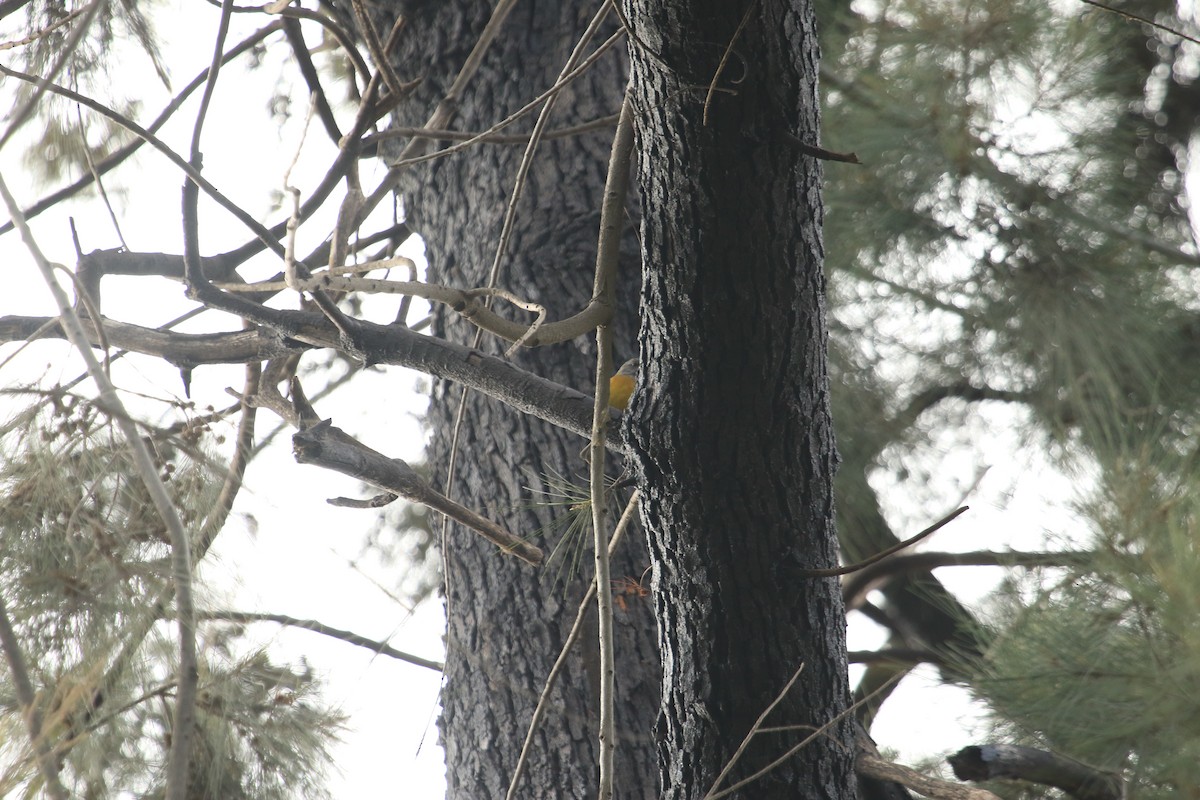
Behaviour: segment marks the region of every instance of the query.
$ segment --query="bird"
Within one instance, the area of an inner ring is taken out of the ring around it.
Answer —
[[[631,395],[636,387],[637,371],[640,364],[639,358],[633,358],[626,361],[610,379],[610,387],[609,404],[613,408],[623,412],[628,406]]]

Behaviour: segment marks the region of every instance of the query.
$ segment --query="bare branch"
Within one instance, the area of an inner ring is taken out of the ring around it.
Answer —
[[[592,398],[576,390],[530,373],[500,358],[397,325],[386,326],[355,320],[353,342],[346,342],[321,315],[313,312],[269,309],[248,302],[238,310],[271,329],[209,334],[170,333],[104,320],[109,341],[119,347],[160,356],[182,368],[215,363],[243,363],[280,357],[316,346],[347,350],[368,363],[405,366],[466,386],[552,424],[587,438],[590,433]],[[46,318],[0,317],[0,340],[25,338],[47,322]],[[609,449],[621,452],[625,445],[619,429],[613,429],[608,438]],[[90,342],[100,341],[90,321],[82,322]],[[58,325],[43,331],[43,335],[62,336]]]
[[[986,790],[964,786],[929,777],[911,768],[890,762],[876,756],[861,752],[857,755],[856,770],[859,774],[882,780],[898,783],[927,797],[937,800],[1001,800],[998,796]]]
[[[1012,566],[1035,567],[1064,567],[1084,565],[1093,555],[1084,551],[1039,552],[997,551],[974,551],[961,553],[933,552],[919,553],[896,557],[871,565],[849,578],[843,585],[843,598],[848,609],[860,608],[869,593],[880,588],[892,579],[906,573],[927,571],[935,568],[949,566]]]
[[[342,135],[338,127],[336,118],[328,101],[315,66],[309,53],[299,21],[286,15],[283,20],[283,30],[296,60],[297,67],[316,102],[316,111],[329,137],[335,144],[340,142]]]
[[[440,672],[444,668],[442,663],[397,650],[386,643],[375,640],[321,623],[315,620],[297,618],[279,614],[226,611],[199,611],[196,616],[200,620],[212,620],[243,624],[257,622],[274,622],[282,625],[304,629],[368,649],[374,653]]]
[[[882,650],[872,651],[848,651],[848,663],[861,664],[886,664],[906,667],[910,667],[922,663],[929,663],[934,665],[941,666],[945,664],[945,659],[939,654],[930,650],[911,648],[887,648]]]
[[[325,420],[293,435],[293,452],[298,463],[312,464],[351,476],[384,490],[432,508],[470,528],[502,549],[505,553],[514,555],[535,566],[541,564],[544,558],[541,549],[433,489],[417,472],[401,460],[388,458],[363,444]]]
[[[850,565],[825,569],[814,569],[802,570],[801,574],[808,577],[831,577],[845,575],[861,571],[872,565],[882,562],[890,556],[917,543],[943,527],[968,510],[967,505],[959,508],[913,536],[890,547],[862,561]]]
[[[412,264],[411,259],[396,257],[377,262],[369,262],[319,271],[306,279],[298,280],[290,288],[287,281],[275,279],[250,284],[238,283],[214,283],[215,288],[229,292],[264,294],[292,288],[298,291],[319,291],[397,294],[421,298],[447,306],[480,329],[513,343],[515,347],[534,347],[565,342],[591,332],[612,312],[610,307],[594,296],[580,313],[566,319],[548,323],[543,322],[547,312],[544,306],[522,300],[506,290],[495,288],[458,289],[415,280],[401,281],[346,275],[345,272],[362,272]],[[531,325],[517,323],[499,315],[478,299],[497,296],[525,310],[538,315],[538,319]]]
[[[102,322],[109,345],[130,351],[159,357],[183,370],[203,365],[256,362],[308,349],[299,342],[286,343],[277,336],[261,330],[206,334],[183,334],[148,328],[103,318]],[[58,321],[51,317],[0,317],[0,341],[14,341],[33,338],[36,334],[42,338],[63,338],[65,334]],[[99,346],[102,340],[94,320],[80,320],[86,337],[91,344]]]

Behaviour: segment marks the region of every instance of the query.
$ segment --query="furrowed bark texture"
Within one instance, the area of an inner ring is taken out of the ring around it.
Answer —
[[[537,697],[591,577],[590,532],[577,562],[568,553],[540,570],[504,555],[472,533],[452,525],[449,541],[449,624],[440,734],[446,751],[449,798],[503,798]],[[498,285],[549,308],[554,319],[581,309],[591,295],[600,206],[613,129],[542,143],[519,208],[519,216]],[[425,240],[432,280],[466,288],[485,285],[523,147],[483,143],[457,155],[412,167],[400,188],[409,221]],[[544,500],[529,489],[547,487],[545,476],[552,471],[586,485],[587,468],[579,456],[587,441],[472,394],[462,432],[452,496],[522,536],[531,536],[568,508],[532,508]],[[466,131],[484,130],[550,86],[599,3],[522,0],[515,8],[463,98],[452,127]],[[596,635],[593,628],[577,647],[534,748],[519,798],[581,798],[595,795],[597,774]],[[659,671],[652,609],[647,598],[630,597],[617,617],[617,785],[620,798],[657,797],[657,771],[651,728],[657,707]],[[422,125],[461,66],[490,13],[492,4],[462,0],[393,3],[386,8],[407,18],[393,62],[401,80],[423,79],[395,116],[398,125]],[[564,127],[618,112],[628,72],[624,49],[618,46],[560,97],[549,128]],[[594,336],[570,343],[519,352],[514,361],[540,375],[591,392],[594,380]],[[435,487],[443,486],[460,387],[439,382],[433,389],[429,459]],[[631,355],[636,319],[637,251],[632,229],[628,233],[615,326],[618,360]],[[613,579],[639,579],[649,562],[641,536],[633,535],[613,561]],[[452,314],[438,312],[435,334],[469,344],[475,330]],[[508,346],[486,336],[481,349],[498,354]],[[562,532],[536,542],[550,554]],[[616,30],[612,20],[594,45]],[[532,116],[514,129],[530,131]],[[391,19],[381,19],[382,39]],[[533,320],[521,311],[512,318]]]
[[[630,433],[645,498],[642,505],[654,566],[654,593],[664,665],[659,755],[664,798],[701,798],[759,715],[802,663],[805,672],[765,725],[794,727],[757,736],[726,785],[759,769],[845,710],[848,695],[843,608],[836,580],[805,578],[802,570],[835,565],[832,482],[836,465],[826,369],[825,284],[822,268],[820,165],[794,145],[818,143],[817,50],[813,12],[805,0],[730,3],[725,0],[665,0],[653,3],[622,3],[636,37],[631,49],[638,137],[637,178],[642,193],[644,268],[641,341],[642,383],[631,408]],[[853,798],[853,735],[844,720],[737,796],[759,798]],[[706,95],[715,82],[705,121]]]

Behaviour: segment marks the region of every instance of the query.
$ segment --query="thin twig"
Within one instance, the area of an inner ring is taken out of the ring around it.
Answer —
[[[246,376],[240,406],[241,415],[235,440],[234,452],[226,469],[222,487],[211,508],[206,512],[198,533],[195,550],[196,562],[204,557],[227,519],[236,498],[242,487],[245,470],[254,454],[254,437],[258,409],[245,399],[257,393],[261,376],[261,363],[254,362],[246,365]]]
[[[1193,43],[1200,44],[1200,39],[1150,19],[1125,10],[1119,9],[1094,0],[1079,0],[1081,2],[1150,26],[1172,34]]]
[[[491,267],[488,275],[487,288],[496,287],[503,258],[508,247],[516,217],[516,212],[535,153],[549,122],[558,94],[554,94],[547,98],[538,115],[519,164],[512,191],[506,208]],[[581,36],[561,69],[556,82],[572,70],[583,56],[584,51],[607,16],[611,7],[610,0],[602,0],[600,7]],[[530,332],[510,348],[506,356],[510,356],[514,350],[534,332],[532,326]]]
[[[901,574],[951,566],[1051,567],[1071,567],[1087,563],[1096,556],[1086,551],[971,551],[958,553],[944,552],[923,552],[891,558],[863,569],[843,584],[843,599],[847,608],[854,608],[863,603],[870,592],[881,588],[891,579]]]
[[[718,82],[728,62],[729,57],[733,51],[734,45],[748,22],[752,12],[757,4],[757,0],[750,0],[744,13],[721,57],[708,87],[703,107],[702,124],[707,127],[709,120],[709,113],[712,100],[716,92]]]
[[[67,800],[68,794],[60,779],[57,763],[42,730],[42,715],[36,699],[19,641],[12,626],[6,605],[0,596],[0,643],[10,670],[14,691],[23,715],[32,747],[47,790],[55,800]]]
[[[59,28],[71,23],[80,16],[88,12],[90,6],[85,6],[72,11],[61,18],[53,21],[45,27],[31,33],[20,39],[8,41],[0,44],[0,52],[28,45],[48,35]]]
[[[607,507],[605,492],[605,435],[610,416],[609,405],[609,378],[612,372],[612,334],[610,326],[602,325],[597,328],[596,387],[589,458],[592,523],[594,538],[595,581],[597,588],[599,674],[598,800],[610,800],[613,796],[613,772],[615,756],[615,673],[613,639],[613,616],[610,565],[605,539]]]
[[[462,141],[474,139],[481,143],[506,144],[525,144],[529,142],[529,135],[492,134],[488,135],[477,132],[394,126],[382,131],[366,136],[361,140],[364,148],[376,145],[381,141],[397,138],[419,138],[437,140]],[[563,127],[543,132],[541,136],[542,140],[565,138],[594,131],[613,128],[618,120],[619,114],[612,114],[583,123]]]
[[[397,161],[390,165],[393,170],[430,160],[447,156],[464,149],[507,127],[539,106],[550,96],[559,92],[580,75],[584,73],[618,41],[625,34],[622,30],[615,33],[603,42],[588,58],[545,91],[507,117],[471,139],[431,153],[406,158],[402,155]]]
[[[748,777],[719,792],[715,792],[715,785],[705,796],[702,800],[716,800],[728,796],[772,771],[824,733],[835,724],[852,713],[859,707],[869,701],[879,693],[900,679],[903,675],[897,675],[890,678],[874,691],[850,705],[825,724],[816,729],[812,733],[779,757]]]
[[[292,197],[292,212],[287,219],[284,258],[284,266],[285,284],[294,291],[299,292],[298,285],[300,281],[297,271],[295,252],[295,244],[297,231],[300,225],[301,205],[301,193],[299,188],[291,185],[291,174],[301,157],[311,121],[317,109],[318,95],[313,91],[300,136],[291,161],[283,176],[283,191]],[[336,241],[331,250],[336,249]]]
[[[890,547],[862,561],[849,565],[834,568],[822,569],[807,569],[798,571],[803,577],[834,577],[853,573],[864,569],[916,543],[929,536],[968,510],[969,506],[963,506],[913,536]]]
[[[592,506],[598,622],[600,685],[599,754],[599,777],[598,800],[610,800],[613,796],[613,775],[615,752],[615,668],[613,644],[613,618],[610,567],[605,538],[607,505],[605,495],[606,428],[610,419],[609,393],[612,370],[612,328],[606,323],[597,327],[596,387],[590,447],[590,489]],[[630,90],[627,86],[612,148],[601,210],[594,292],[610,309],[615,306],[616,286],[616,266],[623,220],[633,146],[633,116]]]
[[[572,648],[581,635],[596,589],[596,582],[594,576],[579,605],[576,617],[557,658],[549,672],[530,721],[524,742],[506,794],[506,800],[514,800],[518,784],[526,766],[534,737],[549,705],[550,696]],[[635,489],[608,543],[607,549],[610,556],[615,553],[633,519],[640,500],[640,493]]]
[[[278,614],[225,611],[200,611],[197,615],[197,619],[223,621],[242,624],[256,622],[272,622],[282,625],[308,630],[367,649],[375,653],[438,672],[442,671],[444,665],[440,662],[424,658],[395,649],[386,643],[375,640],[310,619],[304,619]]]
[[[281,11],[280,16],[302,20],[308,20],[314,22],[327,30],[339,44],[350,60],[355,69],[355,74],[363,81],[364,85],[371,80],[371,71],[364,58],[357,48],[354,37],[334,20],[330,15],[298,6],[290,6]],[[235,8],[235,12],[254,13],[258,9]]]
[[[630,21],[621,9],[619,0],[611,0],[614,11],[621,23],[623,29],[634,43],[638,45],[639,51],[643,53],[652,61],[657,64],[668,74],[675,74],[674,70],[656,53],[648,45],[633,28]]]
[[[181,156],[156,136],[127,117],[90,98],[61,86],[48,83],[46,90],[79,103],[114,121],[152,146],[165,156],[201,189],[253,232],[261,242],[278,254],[282,254],[283,248],[272,233],[209,182]],[[37,84],[40,80],[35,76],[0,65],[0,74]]]
[[[805,668],[805,664],[801,663],[793,675],[777,695],[763,710],[713,783],[707,795],[712,795],[726,778],[742,755],[752,739],[762,726],[770,712],[785,698]]]
[[[128,250],[128,246],[121,230],[120,224],[103,182],[99,173],[87,140],[86,130],[81,109],[76,105],[77,119],[81,130],[82,150],[88,170],[96,186],[101,199],[108,213],[121,247]]]
[[[351,5],[360,34],[367,46],[369,52],[376,65],[392,99],[399,99],[404,92],[404,87],[392,67],[383,44],[362,0],[351,0]],[[405,18],[401,15],[397,15],[395,22],[397,26],[402,25]]]
[[[312,95],[316,111],[331,141],[336,145],[341,141],[342,135],[338,127],[336,119],[320,80],[320,76],[312,60],[306,44],[300,22],[293,17],[284,16],[284,32],[296,60],[296,64]]]

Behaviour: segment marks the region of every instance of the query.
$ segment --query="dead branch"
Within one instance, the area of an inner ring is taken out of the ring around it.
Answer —
[[[419,474],[403,461],[389,458],[366,446],[325,420],[293,435],[293,452],[298,463],[312,464],[351,476],[384,490],[429,507],[470,528],[502,549],[505,553],[514,555],[535,566],[540,565],[544,558],[541,549],[433,489]]]
[[[227,611],[201,611],[196,614],[199,620],[228,622],[241,624],[257,622],[274,622],[278,624],[308,630],[368,649],[374,653],[440,672],[444,668],[442,663],[410,654],[393,648],[386,643],[375,640],[309,619],[302,619],[280,614],[258,613]]]
[[[545,421],[584,437],[590,436],[593,397],[530,373],[500,358],[397,325],[381,325],[355,320],[352,341],[342,340],[338,332],[320,313],[270,309],[246,301],[246,313],[268,329],[209,334],[189,334],[161,331],[104,319],[106,337],[113,346],[161,357],[182,369],[214,363],[245,363],[279,358],[319,346],[344,350],[370,364],[387,364],[407,367],[466,386]],[[62,330],[47,318],[0,317],[0,340],[20,340],[46,326],[42,336],[62,338]],[[608,436],[609,449],[623,452],[625,443],[618,426]],[[84,330],[92,344],[101,341],[90,320],[83,320]]]
[[[859,774],[881,780],[898,783],[918,793],[936,800],[1001,800],[998,796],[986,790],[965,786],[929,777],[913,769],[887,761],[877,756],[861,752],[857,755],[856,770]]]
[[[857,664],[889,664],[904,667],[910,667],[922,663],[928,663],[941,666],[945,663],[945,658],[940,654],[931,650],[916,648],[886,648],[881,650],[867,651],[848,651],[848,663]]]
[[[972,781],[982,781],[1000,779],[1020,780],[1055,787],[1080,800],[1122,800],[1124,796],[1124,785],[1119,775],[1092,767],[1070,758],[1034,748],[1007,744],[985,744],[964,748],[946,759],[958,779]]]
[[[908,573],[928,571],[940,567],[955,566],[1064,567],[1076,566],[1086,563],[1092,554],[1078,551],[1044,552],[989,551],[975,551],[962,553],[928,552],[898,556],[870,565],[847,579],[843,586],[843,596],[847,609],[859,609],[870,592],[880,589],[893,579]]]
[[[862,571],[871,566],[882,562],[890,556],[921,541],[940,529],[968,510],[969,506],[962,506],[921,531],[913,536],[894,545],[862,561],[849,565],[825,569],[808,569],[799,571],[804,577],[832,577],[846,575]]]

